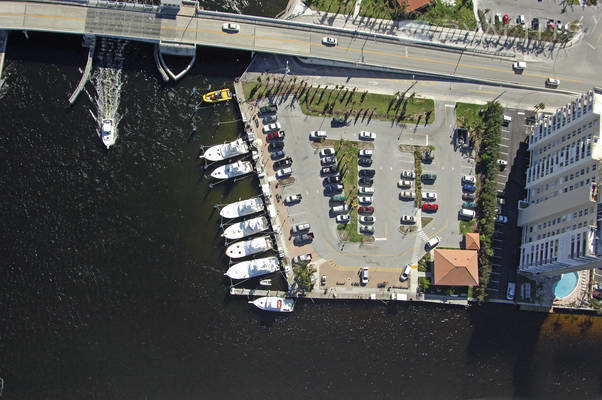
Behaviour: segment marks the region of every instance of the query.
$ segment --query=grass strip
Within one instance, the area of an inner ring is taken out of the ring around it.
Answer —
[[[358,143],[353,141],[339,140],[334,146],[341,176],[344,188],[344,191],[350,211],[349,210],[350,221],[345,227],[349,241],[354,242],[362,242],[365,236],[358,233],[358,217],[357,208],[358,204],[357,197],[358,167],[358,154],[359,148]]]

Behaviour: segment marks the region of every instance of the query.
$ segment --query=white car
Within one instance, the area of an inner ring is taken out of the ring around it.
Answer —
[[[296,256],[292,259],[293,264],[301,263],[302,262],[309,262],[312,260],[312,256],[311,253],[307,253],[307,254]]]
[[[361,131],[359,134],[359,139],[364,140],[375,140],[376,134],[373,132],[365,131]]]
[[[309,136],[311,140],[319,140],[327,138],[327,135],[325,131],[311,131]]]
[[[371,157],[374,153],[374,151],[373,150],[365,149],[361,149],[363,150],[359,150],[359,156],[362,157]]]
[[[527,66],[526,62],[520,61],[522,62],[517,62],[513,63],[513,69],[516,71],[523,71]]]
[[[238,24],[234,23],[225,23],[222,25],[222,29],[224,32],[237,33],[240,31],[240,27]]]
[[[495,222],[498,223],[502,224],[506,224],[508,220],[507,216],[501,215],[497,215],[495,218]]]
[[[366,285],[367,284],[369,280],[369,276],[368,269],[367,267],[362,267],[360,270],[360,280],[362,285]]]
[[[432,238],[426,242],[425,247],[428,251],[429,250],[437,246],[440,242],[440,238],[437,236],[433,238]]]
[[[410,180],[399,180],[398,182],[398,186],[401,187],[411,187],[412,185],[412,181]]]
[[[509,300],[514,300],[515,294],[516,283],[512,282],[508,282],[506,297]]]
[[[326,157],[333,156],[335,155],[335,151],[334,148],[328,147],[330,148],[324,148],[319,151],[319,156],[323,158]]]
[[[373,197],[371,196],[363,196],[358,198],[359,203],[366,204],[371,204],[373,201]]]
[[[411,170],[404,170],[406,171],[402,171],[401,176],[402,178],[415,179],[415,172]]]
[[[350,218],[351,217],[347,214],[345,215],[340,215],[336,216],[336,222],[340,224],[345,224],[349,222]]]
[[[263,128],[263,132],[266,133],[272,132],[275,131],[279,131],[281,128],[281,126],[279,122],[278,122],[267,125],[266,124]]]
[[[292,227],[291,229],[291,233],[296,234],[297,234],[304,231],[309,231],[310,229],[310,225],[309,223],[306,223],[302,224],[298,224]]]
[[[281,169],[276,172],[276,176],[278,179],[290,176],[292,173],[292,169],[290,168],[283,168],[285,169]]]
[[[366,194],[370,195],[374,194],[374,188],[370,187],[361,187],[358,189],[358,193],[361,194]]]
[[[341,205],[332,207],[332,212],[335,214],[339,214],[346,213],[349,211],[349,207],[345,204],[343,205]]]
[[[546,83],[546,85],[547,87],[556,88],[559,86],[560,82],[558,79],[551,78],[547,78]]]
[[[409,264],[408,263],[405,267],[403,272],[401,276],[400,277],[400,281],[402,281],[402,282],[408,279],[409,275],[411,271],[411,265]]]
[[[375,217],[371,216],[360,216],[359,219],[360,223],[365,224],[371,224],[375,223]]]
[[[330,46],[336,46],[338,42],[336,38],[332,37],[323,37],[322,42],[323,45]]]
[[[502,168],[507,166],[508,164],[509,163],[505,160],[499,159],[498,162],[499,166],[502,167]]]
[[[415,199],[415,192],[407,191],[402,191],[400,194],[401,198],[408,199]]]
[[[475,176],[469,175],[464,175],[462,178],[462,183],[469,184],[473,184],[473,186],[476,182],[476,180]]]
[[[402,223],[415,223],[416,221],[416,220],[415,216],[411,215],[403,215],[401,218]]]
[[[433,201],[437,200],[437,194],[434,192],[423,192],[422,195],[422,200],[427,201]]]

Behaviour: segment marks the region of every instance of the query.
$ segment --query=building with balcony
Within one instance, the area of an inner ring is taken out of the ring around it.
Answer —
[[[556,275],[568,272],[602,267],[602,244],[599,239],[602,219],[602,210],[598,188],[601,179],[600,164],[602,157],[602,144],[600,140],[602,105],[602,91],[592,90],[560,108],[554,114],[539,117],[529,137],[530,162],[526,174],[526,199],[519,202],[518,224],[522,229],[522,234],[519,272],[547,275]]]

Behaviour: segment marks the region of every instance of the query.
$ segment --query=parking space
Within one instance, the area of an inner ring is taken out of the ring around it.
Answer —
[[[526,121],[531,112],[526,110],[512,109],[505,109],[504,114],[511,117],[512,121],[506,126],[502,126],[502,138],[500,146],[500,159],[507,162],[507,166],[500,168],[497,178],[498,200],[498,209],[500,215],[506,216],[508,220],[506,224],[497,223],[493,240],[494,257],[492,267],[492,275],[488,291],[489,295],[493,298],[505,298],[508,282],[516,282],[516,269],[519,257],[521,238],[521,229],[516,226],[518,215],[518,201],[524,198],[525,172],[529,162],[526,140],[529,129]]]

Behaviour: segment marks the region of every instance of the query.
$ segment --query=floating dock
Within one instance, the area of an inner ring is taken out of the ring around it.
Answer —
[[[83,73],[79,83],[77,87],[69,99],[69,102],[72,106],[81,92],[84,89],[85,85],[89,79],[91,72],[93,63],[93,59],[96,43],[96,38],[93,36],[84,36],[84,42],[82,45],[89,48],[86,65]]]
[[[1,82],[5,56],[6,47],[7,45],[8,35],[7,31],[0,31],[0,80]]]

